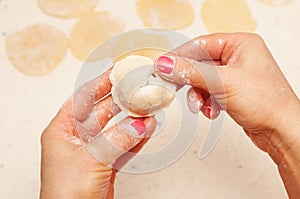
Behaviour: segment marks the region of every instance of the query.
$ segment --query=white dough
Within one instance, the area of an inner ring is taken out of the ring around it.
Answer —
[[[136,117],[143,117],[153,115],[160,111],[162,109],[170,105],[174,98],[175,97],[176,85],[175,85],[164,80],[154,74],[153,65],[153,60],[147,57],[134,55],[131,55],[120,61],[116,63],[110,75],[110,80],[113,86],[112,89],[112,95],[115,103],[124,111],[128,112],[129,115]]]

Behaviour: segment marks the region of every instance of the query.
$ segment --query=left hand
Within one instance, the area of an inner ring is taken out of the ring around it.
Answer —
[[[91,139],[103,138],[110,145],[102,148],[100,153],[109,159],[112,163],[125,152],[130,150],[137,153],[147,141],[146,134],[151,135],[155,129],[156,123],[155,119],[152,117],[141,119],[136,119],[128,117],[99,135],[97,135],[104,127],[113,116],[120,112],[120,109],[114,104],[111,95],[97,103],[93,103],[106,96],[110,92],[111,86],[109,79],[109,71],[101,75],[100,77],[85,84],[77,90],[74,94],[62,107],[55,117],[44,131],[41,137],[42,152],[41,169],[41,187],[40,198],[45,199],[49,198],[53,199],[57,198],[61,199],[92,198],[113,198],[114,191],[113,187],[115,175],[117,171],[104,163],[97,160],[87,151],[79,137],[79,134],[84,133]],[[118,155],[113,148],[120,148]],[[111,154],[113,150],[115,153]]]

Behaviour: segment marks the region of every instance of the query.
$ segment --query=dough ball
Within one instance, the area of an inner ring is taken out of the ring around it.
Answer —
[[[87,59],[89,54],[100,44],[110,38],[121,32],[125,29],[125,24],[121,19],[114,16],[108,12],[104,11],[98,12],[90,13],[81,18],[74,26],[71,32],[69,43],[71,51],[75,57],[81,60]],[[93,59],[89,61],[94,61]]]
[[[209,32],[253,32],[257,26],[256,22],[253,18],[245,0],[206,0],[202,6],[202,17],[203,21]]]
[[[294,0],[259,0],[260,2],[270,5],[285,5],[292,2]]]
[[[116,63],[110,75],[110,80],[112,84],[112,95],[115,103],[124,111],[128,112],[129,115],[136,117],[143,117],[153,115],[160,111],[162,109],[170,105],[174,98],[175,97],[176,85],[170,83],[162,79],[153,73],[153,60],[147,57],[139,56],[135,55],[131,55]]]
[[[141,66],[154,64],[153,63],[153,62],[150,58],[139,56],[129,56],[120,61],[115,64],[110,76],[110,80],[113,85],[119,84],[117,83],[120,82],[125,75],[131,71]]]
[[[38,0],[38,3],[41,9],[47,14],[58,17],[65,18],[73,18],[80,17],[84,14],[88,12],[93,11],[97,4],[98,4],[99,0]]]
[[[16,69],[25,74],[35,76],[46,74],[53,70],[62,61],[66,54],[68,46],[67,45],[67,39],[64,33],[57,28],[46,24],[37,24],[27,27],[20,31],[11,34],[7,37],[6,44],[6,48],[8,56],[11,62]]]
[[[192,24],[194,17],[194,12],[192,6],[188,0],[137,0],[136,5],[136,9],[138,14],[143,22],[145,26],[152,27],[156,27],[170,29],[179,29],[184,28]]]
[[[129,105],[128,103],[129,107],[128,106],[129,111],[138,115],[145,116],[151,115],[156,113],[161,109],[170,105],[174,98],[174,92],[171,91],[162,85],[153,84],[149,84],[146,86],[142,86],[138,88],[129,96],[129,101],[128,99]]]

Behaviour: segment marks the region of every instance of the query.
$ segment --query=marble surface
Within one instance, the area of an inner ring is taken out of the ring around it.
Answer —
[[[39,193],[40,149],[40,136],[42,131],[57,111],[60,106],[73,91],[76,78],[82,64],[69,51],[66,57],[54,71],[46,75],[37,77],[28,76],[21,73],[12,66],[7,57],[5,47],[5,40],[8,34],[34,23],[44,22],[57,26],[68,35],[76,19],[63,20],[46,15],[38,7],[35,0],[0,0],[0,90],[2,95],[0,106],[0,136],[0,198],[7,199],[26,198],[37,198]],[[144,174],[135,174],[119,173],[116,183],[116,198],[128,199],[143,198],[163,198],[167,199],[182,198],[225,198],[240,199],[265,198],[280,199],[287,198],[286,194],[275,165],[267,155],[256,148],[242,131],[230,118],[226,116],[222,135],[215,148],[209,156],[203,160],[199,160],[198,156],[201,143],[210,121],[200,115],[198,135],[191,146],[180,159],[170,166],[155,172]],[[300,1],[295,1],[283,6],[271,6],[255,0],[248,0],[247,3],[253,16],[257,23],[256,32],[263,37],[298,96],[300,92],[300,68],[298,64],[300,38],[299,17]],[[108,0],[101,0],[96,10],[107,10],[120,16],[126,23],[126,30],[144,27],[134,10],[134,1]],[[205,1],[199,0],[191,0],[195,14],[195,21],[188,27],[177,31],[189,37],[193,37],[202,34],[208,33],[200,17],[201,4]]]

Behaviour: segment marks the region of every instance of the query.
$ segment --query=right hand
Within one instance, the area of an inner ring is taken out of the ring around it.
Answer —
[[[296,106],[299,109],[299,101],[289,85],[262,39],[258,36],[253,34],[244,34],[217,34],[205,36],[201,36],[171,51],[167,54],[158,58],[156,68],[160,76],[168,80],[178,84],[190,84],[193,88],[188,91],[189,108],[193,112],[197,112],[201,111],[209,118],[214,119],[219,113],[219,109],[226,109],[227,113],[239,124],[260,148],[266,151],[266,143],[260,143],[259,135],[263,137],[279,125],[294,116],[294,110]],[[170,74],[163,73],[162,71],[170,72],[163,69],[165,63],[169,68],[173,68]],[[208,76],[209,68],[216,71],[216,73]],[[217,81],[217,75],[220,75],[222,86]],[[211,85],[208,90],[207,84]],[[171,60],[168,63],[168,56]],[[207,65],[213,63],[216,65]]]
[[[187,95],[190,110],[195,113],[201,111],[208,117],[212,119],[216,118],[220,110],[225,110],[238,124],[242,126],[246,133],[259,148],[269,153],[279,167],[285,167],[288,163],[291,169],[285,172],[287,177],[283,177],[289,193],[290,197],[294,194],[300,196],[300,191],[295,193],[295,187],[300,190],[300,174],[299,170],[300,154],[299,155],[300,147],[300,105],[299,100],[288,83],[261,37],[254,34],[238,33],[233,34],[217,34],[202,36],[196,38],[158,58],[156,61],[156,70],[162,78],[181,85],[187,84],[192,86]],[[294,185],[287,186],[292,180]],[[217,81],[218,77],[221,81]],[[291,159],[287,159],[290,155]],[[287,178],[291,180],[285,180]]]

